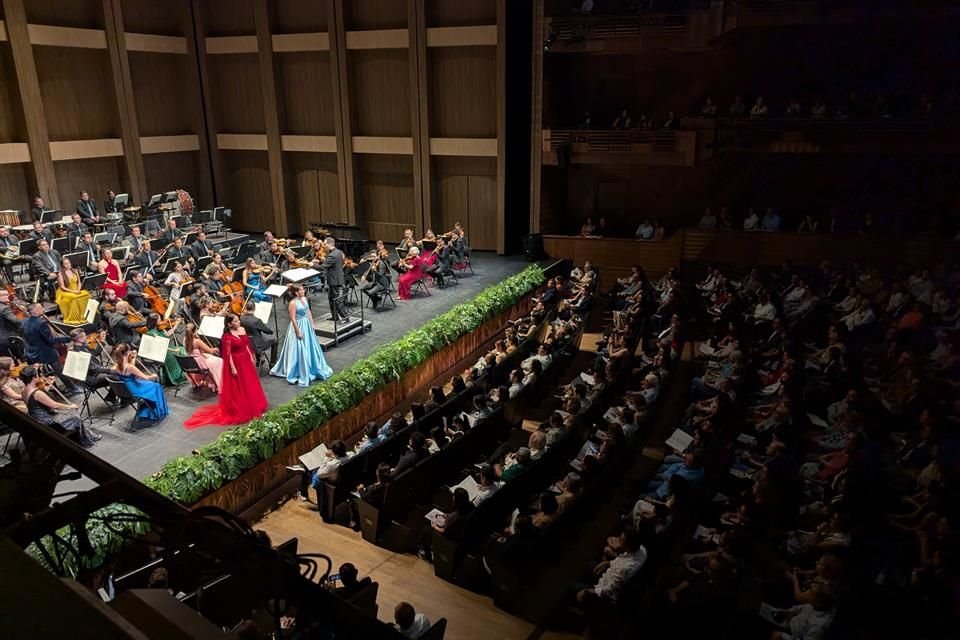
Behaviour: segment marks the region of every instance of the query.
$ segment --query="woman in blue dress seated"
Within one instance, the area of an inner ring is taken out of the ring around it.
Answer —
[[[162,385],[158,381],[158,375],[143,372],[136,364],[137,352],[128,345],[121,343],[114,348],[111,356],[115,363],[113,369],[132,395],[142,401],[137,412],[137,420],[159,421],[165,418],[169,413]]]
[[[270,371],[271,375],[283,377],[290,383],[305,387],[314,379],[326,380],[334,373],[327,364],[315,333],[312,316],[303,285],[297,284],[289,285],[285,298],[288,303],[288,310],[290,321],[287,332],[278,361]]]
[[[271,299],[265,292],[267,283],[275,271],[275,269],[269,265],[258,266],[256,262],[253,258],[248,258],[242,273],[243,283],[244,287],[243,291],[244,299],[253,299],[259,302]]]

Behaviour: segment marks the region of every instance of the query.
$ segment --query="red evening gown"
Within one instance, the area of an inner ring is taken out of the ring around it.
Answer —
[[[126,299],[127,293],[127,284],[121,280],[121,273],[118,267],[112,263],[109,263],[106,268],[106,275],[109,280],[120,281],[120,284],[112,284],[106,281],[103,285],[103,289],[113,289],[120,300]]]
[[[222,385],[218,403],[201,407],[195,411],[193,415],[183,423],[187,429],[210,425],[232,425],[244,423],[262,415],[267,408],[268,403],[260,382],[257,369],[252,359],[254,352],[247,335],[235,336],[227,330],[221,341],[221,351],[223,362]],[[237,376],[231,373],[230,365],[231,359],[237,371]]]
[[[411,297],[411,290],[414,283],[423,277],[422,268],[423,260],[418,256],[414,257],[406,262],[410,267],[405,273],[400,276],[398,284],[398,295],[401,300],[409,300]]]

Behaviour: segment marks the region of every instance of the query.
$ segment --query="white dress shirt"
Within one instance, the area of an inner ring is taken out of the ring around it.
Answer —
[[[600,577],[595,588],[596,594],[615,600],[619,597],[620,592],[631,576],[645,564],[647,557],[647,551],[642,545],[634,554],[622,553],[611,561],[607,569]]]

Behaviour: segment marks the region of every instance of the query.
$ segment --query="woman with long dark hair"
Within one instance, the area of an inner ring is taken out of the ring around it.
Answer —
[[[284,343],[278,360],[269,373],[274,376],[283,377],[291,384],[297,384],[302,387],[307,387],[312,380],[325,380],[334,373],[327,363],[315,333],[312,316],[303,285],[295,284],[289,286],[285,295],[290,321]]]
[[[268,404],[258,376],[254,349],[246,332],[241,325],[239,317],[231,313],[225,317],[225,331],[221,340],[221,354],[223,365],[222,382],[218,404],[201,407],[184,423],[185,427],[190,428],[213,424],[220,425],[232,425],[247,422],[263,414]]]

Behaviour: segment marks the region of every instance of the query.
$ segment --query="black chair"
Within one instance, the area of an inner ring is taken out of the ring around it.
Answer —
[[[189,378],[195,390],[209,389],[209,383],[217,384],[209,370],[200,367],[192,356],[174,355],[181,369]]]
[[[127,406],[134,406],[137,411],[145,401],[134,396],[127,388],[123,381],[119,379],[108,377],[107,380],[109,388],[116,398],[113,403],[110,403],[111,410],[110,425],[114,422],[117,411],[122,407]],[[131,422],[131,427],[136,421],[136,414]]]
[[[420,637],[423,640],[443,640],[447,623],[446,618],[441,618],[431,626],[429,630]]]
[[[411,291],[411,298],[415,296],[419,290],[427,296],[431,296],[432,295],[429,290],[429,288],[426,284],[425,280],[426,276],[422,274],[421,277],[416,280],[412,286]]]
[[[450,281],[452,280],[454,285],[459,285],[459,279],[452,267],[449,266],[433,274],[435,284],[437,282],[437,278],[441,279],[442,284],[437,284],[438,288],[445,288],[450,285]]]

